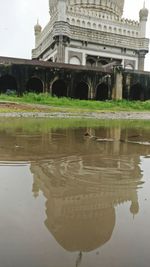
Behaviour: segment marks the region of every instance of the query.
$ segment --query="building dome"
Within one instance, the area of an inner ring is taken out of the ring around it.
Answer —
[[[92,10],[96,10],[117,15],[118,16],[122,16],[123,12],[124,4],[124,0],[68,0],[69,4],[70,5],[78,7],[79,6],[80,8],[84,8]]]
[[[42,28],[38,21],[37,22],[37,23],[34,27],[35,34],[36,33],[40,33],[42,30]]]
[[[146,19],[146,21],[149,13],[149,12],[147,8],[145,6],[145,2],[144,5],[142,9],[140,10],[139,15],[141,20],[144,19]]]

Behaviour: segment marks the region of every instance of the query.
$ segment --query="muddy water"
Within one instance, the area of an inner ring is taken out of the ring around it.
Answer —
[[[91,122],[67,122],[54,122],[44,121],[13,120],[0,122],[0,266],[5,267],[94,267],[149,267],[150,257],[150,188],[150,139],[149,132],[150,128],[147,123],[141,122],[124,124],[120,122],[110,124],[105,122],[91,126]],[[86,131],[92,136],[83,136]]]

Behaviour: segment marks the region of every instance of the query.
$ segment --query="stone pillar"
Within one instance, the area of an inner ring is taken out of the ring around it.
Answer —
[[[112,99],[115,100],[122,100],[123,86],[123,81],[122,66],[120,65],[116,66],[114,68],[114,80],[112,92]]]
[[[144,70],[145,56],[147,52],[148,51],[143,50],[139,51],[138,60],[138,70],[143,71],[144,71]]]
[[[57,37],[58,39],[58,43],[57,52],[58,50],[57,57],[57,62],[62,63],[66,62],[65,61],[65,49],[63,41],[63,36],[61,35]]]

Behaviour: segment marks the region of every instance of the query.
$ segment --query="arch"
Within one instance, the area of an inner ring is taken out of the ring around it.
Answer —
[[[131,64],[127,64],[126,66],[125,64],[125,69],[132,70],[134,70],[134,66]]]
[[[77,99],[84,100],[88,100],[88,94],[89,88],[87,83],[83,81],[82,81],[78,83],[75,89],[75,92],[74,97]]]
[[[93,28],[96,29],[96,23],[93,23]]]
[[[98,29],[101,30],[102,29],[102,25],[100,24],[98,24]]]
[[[104,59],[99,59],[97,63],[97,64],[99,67],[102,66],[106,65],[110,62],[108,60]]]
[[[96,100],[104,101],[109,99],[109,89],[107,84],[103,82],[104,83],[101,83],[97,86],[96,91]]]
[[[61,79],[57,79],[57,80],[53,82],[52,87],[52,96],[61,97],[67,97],[67,87],[65,82],[63,82],[65,81]]]
[[[130,92],[130,100],[142,100],[144,98],[143,91],[144,93],[142,85],[138,82],[139,83],[137,83],[132,86],[131,85]]]
[[[108,26],[104,25],[103,30],[106,31],[107,31],[107,27]]]
[[[89,21],[87,24],[88,29],[89,28],[91,28],[91,23]]]
[[[82,27],[85,27],[86,24],[84,20],[82,22]]]
[[[43,83],[40,79],[36,77],[33,77],[29,79],[26,85],[26,90],[27,92],[42,93],[43,91]]]
[[[109,26],[109,31],[112,32],[112,26]]]
[[[77,26],[80,26],[80,20],[78,18],[77,22]]]
[[[119,34],[122,34],[122,30],[123,29],[119,28]]]
[[[17,84],[16,79],[11,75],[7,74],[0,77],[0,93],[5,93],[9,94],[10,92],[10,94],[14,92],[15,94],[16,92],[18,88],[17,89]]]
[[[76,56],[74,56],[70,58],[69,63],[69,64],[80,65],[81,65],[81,63],[78,57]]]
[[[87,57],[86,64],[86,65],[92,67],[96,66],[96,59],[91,57],[89,57],[88,59]]]
[[[71,21],[71,22],[74,26],[75,23],[75,21],[74,17]]]

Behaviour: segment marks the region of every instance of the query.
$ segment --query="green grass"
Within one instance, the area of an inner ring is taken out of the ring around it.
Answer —
[[[106,111],[150,111],[150,100],[146,101],[129,101],[125,100],[115,101],[104,101],[82,100],[78,100],[67,98],[63,98],[51,97],[50,95],[46,94],[41,94],[27,93],[29,94],[25,94],[21,97],[18,97],[14,95],[10,96],[9,96],[2,94],[0,96],[0,101],[7,101],[20,103],[24,103],[37,104],[49,106],[49,107],[66,108],[71,111],[88,111],[92,112],[93,111],[97,112]]]

